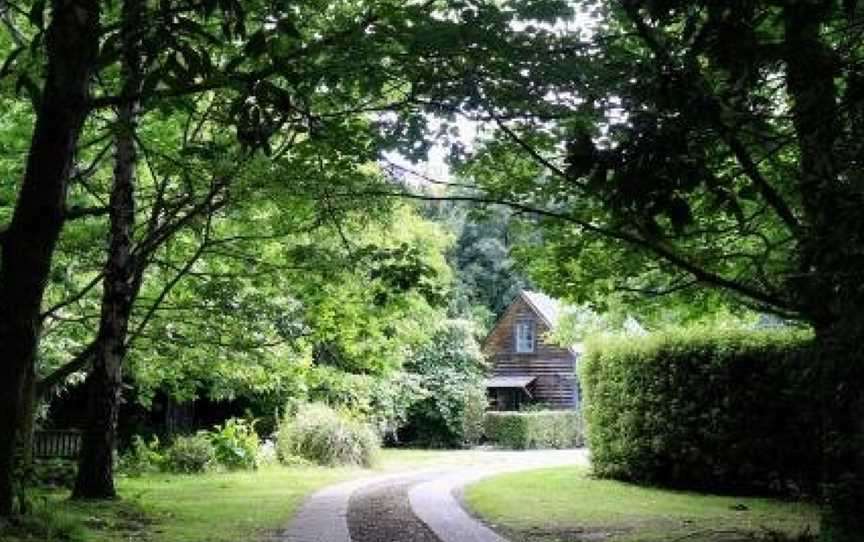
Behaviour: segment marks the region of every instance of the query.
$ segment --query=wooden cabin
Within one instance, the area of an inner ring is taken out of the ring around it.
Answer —
[[[576,365],[580,355],[580,346],[562,347],[550,341],[548,335],[558,324],[564,307],[558,301],[538,292],[522,291],[506,310],[483,343],[483,351],[492,366],[491,375],[486,384],[492,410],[518,410],[529,404],[542,404],[555,409],[570,410],[579,408],[579,389],[576,373]]]

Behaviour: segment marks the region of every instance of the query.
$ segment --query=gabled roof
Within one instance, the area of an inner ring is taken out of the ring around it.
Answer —
[[[561,319],[568,311],[568,307],[557,300],[543,293],[525,290],[521,290],[517,299],[521,298],[537,316],[543,320],[551,332],[555,330],[559,324]],[[582,343],[572,345],[566,348],[577,358],[582,354]],[[483,342],[484,346],[495,331],[499,327],[501,320],[499,319],[492,328]]]
[[[543,293],[524,290],[519,293],[528,304],[540,317],[544,319],[549,328],[553,330],[558,326],[561,317],[564,312],[565,308],[559,301]]]

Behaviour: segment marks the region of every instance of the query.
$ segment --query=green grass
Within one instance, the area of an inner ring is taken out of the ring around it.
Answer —
[[[50,541],[82,542],[232,542],[262,538],[269,532],[285,527],[299,505],[314,491],[324,486],[344,480],[393,472],[438,468],[442,466],[477,465],[485,461],[482,453],[467,451],[436,451],[405,449],[382,451],[379,462],[374,469],[270,466],[253,471],[193,475],[153,474],[135,478],[118,478],[119,500],[107,502],[89,503],[70,502],[66,490],[36,492],[35,499],[37,513],[15,528],[0,529],[0,542]]]
[[[0,534],[2,542],[69,540],[73,542],[116,542],[132,540],[151,542],[223,542],[261,538],[268,532],[285,527],[297,508],[309,494],[326,485],[350,478],[371,474],[360,469],[332,469],[313,467],[288,468],[269,465],[256,471],[186,475],[160,474],[118,479],[118,487],[121,498],[115,501],[94,503],[69,502],[67,491],[40,492],[35,496],[38,512],[23,525]]]
[[[612,542],[635,542],[667,540],[683,537],[689,542],[716,540],[721,531],[763,532],[767,529],[795,535],[807,530],[815,531],[818,520],[818,509],[813,505],[762,498],[722,496],[648,488],[612,481],[592,479],[584,468],[557,468],[503,475],[478,482],[466,489],[465,500],[471,511],[517,540],[558,542],[600,539]]]
[[[329,469],[316,467],[288,468],[273,466],[250,472],[178,476],[174,475],[152,476],[123,480],[120,485],[121,494],[137,502],[147,516],[156,520],[151,538],[154,542],[196,542],[204,540],[215,542],[254,538],[254,534],[285,527],[294,512],[307,496],[320,487],[363,474],[359,469]]]

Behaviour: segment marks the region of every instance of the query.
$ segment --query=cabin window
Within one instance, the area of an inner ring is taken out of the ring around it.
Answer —
[[[535,326],[533,321],[529,320],[518,321],[516,325],[516,353],[532,353],[535,349]]]

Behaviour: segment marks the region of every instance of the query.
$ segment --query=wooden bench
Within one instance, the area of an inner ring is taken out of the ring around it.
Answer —
[[[33,456],[36,458],[54,458],[73,459],[78,457],[82,446],[82,432],[77,430],[44,430],[35,432],[33,446]]]

